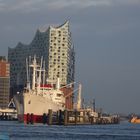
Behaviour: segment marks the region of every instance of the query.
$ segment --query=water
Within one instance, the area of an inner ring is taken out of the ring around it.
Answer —
[[[26,125],[16,122],[4,121],[0,121],[0,140],[5,140],[4,138],[2,139],[2,136],[9,136],[10,140],[140,140],[140,124],[120,123],[122,124],[112,125],[90,125],[70,126],[49,126],[41,124],[30,125]]]

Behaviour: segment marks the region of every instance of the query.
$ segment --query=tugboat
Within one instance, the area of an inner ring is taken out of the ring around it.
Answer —
[[[130,121],[131,123],[140,124],[140,118],[139,118],[136,116],[132,117],[132,119]]]

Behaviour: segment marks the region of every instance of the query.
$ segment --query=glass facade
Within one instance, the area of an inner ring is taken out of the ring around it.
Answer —
[[[27,45],[20,43],[14,48],[9,48],[8,51],[8,61],[9,61],[11,65],[10,72],[10,77],[11,87],[13,87],[16,85],[22,86],[24,87],[26,83],[26,60],[29,56],[33,57],[36,54],[37,58],[41,58],[43,56],[46,65],[47,79],[49,83],[56,83],[58,76],[60,79],[60,83],[61,85],[65,85],[74,81],[74,73],[75,57],[74,48],[72,43],[71,34],[69,28],[69,22],[67,21],[62,25],[58,27],[54,27],[50,26],[47,30],[43,31],[42,32],[39,28],[37,31],[34,38],[31,43]]]

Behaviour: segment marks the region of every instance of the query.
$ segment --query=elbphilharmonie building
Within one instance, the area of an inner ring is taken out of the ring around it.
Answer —
[[[38,29],[32,41],[29,45],[26,45],[22,43],[18,43],[16,47],[14,48],[9,48],[8,51],[8,60],[11,65],[10,72],[10,79],[11,87],[14,87],[19,86],[24,87],[26,84],[26,79],[27,81],[26,74],[26,60],[29,56],[33,57],[35,55],[40,58],[43,56],[44,60],[45,60],[47,76],[48,80],[52,82],[57,80],[58,76],[60,79],[60,84],[62,85],[66,85],[74,81],[75,57],[74,47],[72,42],[70,29],[69,28],[69,23],[68,21],[63,24],[57,27],[54,27],[50,26],[45,30]]]

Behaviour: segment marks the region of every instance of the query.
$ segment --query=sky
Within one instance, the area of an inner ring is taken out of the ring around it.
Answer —
[[[8,47],[14,48],[19,41],[25,44],[29,44],[32,40],[38,28],[48,28],[49,25],[58,26],[69,20],[70,24],[70,30],[72,34],[72,39],[75,47],[76,57],[76,71],[75,78],[78,83],[82,82],[82,96],[87,104],[91,102],[94,97],[96,99],[96,108],[102,108],[104,112],[111,113],[139,113],[140,99],[140,0],[0,0],[0,55],[4,55],[7,56],[8,52]]]

